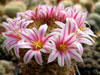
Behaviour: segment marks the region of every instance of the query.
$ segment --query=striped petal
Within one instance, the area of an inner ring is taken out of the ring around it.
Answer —
[[[65,61],[68,67],[69,69],[71,65],[71,59],[69,53],[66,52],[64,55]]]
[[[59,66],[63,67],[64,65],[64,57],[62,53],[59,53],[58,58],[58,62]]]
[[[57,58],[59,53],[58,52],[56,49],[55,51],[51,51],[53,52],[49,55],[48,62],[49,63],[53,61]]]
[[[46,43],[51,37],[55,36],[55,33],[51,33],[47,35],[44,40],[43,43]]]
[[[40,51],[36,51],[35,54],[35,60],[36,60],[38,64],[42,65],[43,62],[42,57]]]
[[[21,33],[18,34],[25,40],[29,42],[33,41],[32,40],[28,35],[30,34],[26,35],[26,34],[21,32]]]
[[[79,43],[74,44],[76,45],[81,56],[83,53],[83,48],[81,44]]]
[[[26,31],[29,35],[30,33],[30,37],[34,40],[37,41],[38,39],[36,36],[36,35],[32,29],[26,29]]]
[[[42,41],[46,32],[48,27],[47,24],[42,25],[39,29],[39,33],[40,39]]]
[[[11,30],[11,28],[9,24],[5,22],[2,23],[2,24],[6,29],[7,30]]]
[[[59,21],[54,22],[60,27],[62,28],[66,25],[65,24]]]
[[[19,58],[20,58],[19,53],[19,48],[18,47],[14,47],[14,51],[16,56]]]
[[[12,28],[16,25],[14,25],[14,20],[10,18],[7,18],[8,23],[9,23]]]
[[[80,38],[77,40],[81,43],[84,43],[89,45],[93,45],[93,43],[89,40],[85,38]]]
[[[65,41],[66,45],[70,45],[74,43],[76,40],[76,35],[74,33],[70,34],[67,38],[66,43]]]
[[[30,50],[25,54],[24,59],[24,63],[26,63],[27,64],[32,58],[35,52],[32,50]]]
[[[82,60],[80,53],[79,55],[76,51],[72,50],[69,50],[69,54],[77,61],[79,62],[83,62],[83,58]]]
[[[26,28],[29,24],[33,22],[34,21],[27,21],[23,23],[21,27],[24,28]]]
[[[28,44],[18,44],[18,47],[23,48],[32,48],[32,45]]]

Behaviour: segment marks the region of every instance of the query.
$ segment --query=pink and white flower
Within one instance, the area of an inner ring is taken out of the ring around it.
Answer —
[[[7,38],[6,39],[3,44],[2,47],[3,45],[3,49],[5,46],[8,52],[13,48],[14,48],[14,51],[17,57],[19,57],[19,51],[18,53],[19,49],[17,46],[17,43],[22,41],[22,39],[19,34],[19,32],[20,32],[27,27],[28,24],[32,22],[30,21],[25,21],[25,19],[20,20],[20,18],[13,19],[9,18],[7,18],[7,22],[9,23],[3,22],[3,26],[5,27],[7,31],[3,33],[3,36]]]
[[[48,59],[48,63],[52,62],[53,61],[57,58],[58,58],[58,63],[60,66],[64,66],[64,59],[66,63],[69,68],[70,68],[71,62],[71,60],[72,58],[80,62],[82,62],[83,61],[81,57],[81,56],[78,51],[81,51],[80,48],[77,47],[76,44],[77,46],[77,41],[76,34],[75,33],[71,33],[69,34],[69,27],[66,23],[63,29],[60,34],[59,34],[54,37],[55,38],[51,40],[51,41],[53,45],[54,46],[50,46],[53,47],[52,51]],[[73,28],[72,31],[74,31],[74,26],[70,28],[70,29]]]
[[[38,64],[42,65],[43,61],[42,59],[41,52],[45,53],[49,53],[51,51],[48,51],[52,49],[49,47],[50,43],[48,42],[51,37],[55,35],[53,34],[49,34],[45,37],[44,38],[47,28],[49,27],[45,24],[43,25],[41,25],[41,26],[38,31],[36,28],[31,29],[27,29],[25,32],[21,33],[20,34],[21,38],[22,38],[27,42],[23,43],[19,43],[19,47],[22,48],[30,48],[30,50],[28,50],[24,57],[24,62],[27,63],[31,60],[33,56],[35,56],[35,60],[36,60]]]
[[[88,44],[89,45],[93,45],[94,40],[88,35],[83,33],[84,32],[79,33],[78,31],[78,27],[76,21],[72,18],[67,18],[66,20],[66,24],[65,24],[61,22],[57,21],[55,23],[63,29],[58,28],[53,31],[56,32],[57,32],[61,34],[61,32],[65,27],[67,24],[68,29],[67,27],[68,33],[68,35],[72,33],[75,33],[77,40],[76,38],[77,42],[77,45],[76,46],[81,50],[79,52],[82,56],[83,52],[83,48],[81,44],[82,43]]]
[[[78,31],[80,35],[81,33],[82,37],[86,37],[93,41],[90,36],[92,36],[96,37],[96,36],[90,28],[86,27],[85,23],[86,23],[87,12],[86,11],[82,12],[84,11],[78,11],[77,8],[73,7],[70,7],[66,8],[64,13],[66,14],[66,17],[71,18],[73,18],[76,22],[78,26]]]
[[[39,5],[33,12],[32,10],[28,10],[24,13],[18,13],[18,17],[22,17],[24,18],[24,17],[28,20],[34,20],[32,21],[37,22],[38,20],[38,24],[42,24],[41,25],[46,23],[47,24],[50,20],[51,22],[55,20],[55,21],[59,21],[64,22],[66,18],[65,14],[61,11],[64,11],[64,7],[62,3],[60,3],[57,7],[55,6],[41,5]],[[24,14],[24,15],[23,16],[23,14]],[[20,16],[20,15],[21,15],[22,16]]]

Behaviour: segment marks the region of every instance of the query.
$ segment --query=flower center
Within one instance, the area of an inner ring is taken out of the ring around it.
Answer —
[[[17,34],[15,34],[20,41],[21,37],[18,35],[20,34],[15,33]]]
[[[79,27],[80,30],[84,30],[85,29],[85,25],[81,26],[83,27]]]
[[[34,43],[32,44],[35,49],[37,50],[42,48],[43,44],[39,41],[34,41],[36,42],[32,41]]]
[[[61,52],[65,52],[67,47],[66,46],[64,43],[62,44],[61,44],[57,46],[57,50]]]
[[[79,27],[80,30],[84,30],[84,27]]]

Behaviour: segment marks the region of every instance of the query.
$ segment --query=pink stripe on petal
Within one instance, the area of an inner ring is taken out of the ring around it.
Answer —
[[[33,40],[38,40],[35,35],[33,31],[29,29],[27,29],[28,32]]]
[[[71,30],[71,24],[69,20],[68,29],[68,34],[70,34]]]
[[[3,42],[2,46],[4,50],[4,47],[11,41],[7,39]]]
[[[71,64],[71,59],[69,53],[66,52],[64,55],[66,64],[67,64],[68,68],[70,68]]]
[[[9,24],[5,22],[2,23],[3,25],[6,29],[7,30],[11,30],[11,28]]]
[[[64,65],[64,57],[62,53],[59,53],[58,58],[58,62],[59,66],[63,67]]]
[[[10,23],[13,28],[15,26],[13,22],[13,19],[9,18],[7,18],[7,20],[9,23],[9,25]]]
[[[55,23],[62,28],[64,28],[65,24],[59,21],[56,21]]]
[[[38,8],[36,8],[35,11],[35,15],[37,19],[39,18],[38,13]]]
[[[13,43],[13,44],[8,47],[10,48],[7,48],[7,50],[8,52],[17,45],[15,44],[17,43]]]
[[[11,34],[4,34],[8,37],[17,39],[17,36],[13,34],[9,33]]]
[[[89,40],[85,38],[79,38],[78,41],[82,43],[88,44],[89,45],[93,45],[93,43]]]
[[[34,28],[32,29],[37,39],[39,39],[39,37],[38,32],[36,28]]]
[[[34,51],[32,50],[30,50],[25,54],[24,59],[24,63],[26,63],[27,64],[32,58],[34,54]]]
[[[4,47],[8,45],[15,40],[8,40],[8,38],[6,43],[6,39],[5,42],[3,44],[3,50],[4,48]]]
[[[56,34],[50,33],[52,34],[48,34],[45,38],[43,42],[44,43],[46,43],[49,39],[55,35]]]
[[[75,40],[76,40],[76,35],[72,33],[72,34],[69,35],[65,43],[67,44]]]
[[[28,44],[20,44],[22,45],[18,45],[18,47],[23,48],[32,48],[32,45]]]
[[[42,25],[39,29],[39,35],[41,42],[43,39],[45,34],[48,27],[47,24]]]
[[[63,30],[61,43],[64,41],[67,33],[67,25],[65,23],[65,26]]]
[[[45,44],[43,47],[43,48],[54,49],[56,48],[51,44]]]
[[[76,45],[81,56],[83,53],[83,48],[81,44],[79,43],[74,44]]]
[[[56,51],[52,51],[50,55],[49,54],[48,63],[49,63],[53,61],[57,58],[59,53],[58,53],[57,49]]]
[[[23,33],[20,33],[20,36],[27,41],[32,42],[32,39],[30,37]]]
[[[67,45],[71,45],[75,43],[77,41],[75,40],[72,41],[67,43]]]
[[[30,22],[27,21],[22,24],[22,28],[26,28],[29,24]]]
[[[79,55],[75,50],[69,50],[69,54],[77,61],[79,62],[83,62],[83,58],[82,60],[80,53]]]
[[[53,6],[50,11],[49,18],[51,14],[52,16],[54,8]]]
[[[19,58],[20,58],[19,53],[19,48],[18,47],[14,47],[14,51],[16,56]]]
[[[36,51],[35,56],[35,60],[36,60],[38,64],[42,65],[43,62],[42,57],[40,51]]]
[[[58,28],[54,29],[54,32],[61,33],[61,29],[56,29]]]

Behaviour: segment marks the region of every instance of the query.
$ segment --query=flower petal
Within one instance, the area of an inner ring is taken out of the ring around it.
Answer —
[[[8,23],[9,23],[12,28],[15,26],[13,22],[13,19],[9,18],[7,18]]]
[[[57,50],[54,51],[53,50],[49,56],[48,60],[48,64],[49,63],[53,61],[57,58],[58,54],[59,54]]]
[[[27,21],[23,23],[21,27],[24,28],[26,28],[29,24],[33,22],[34,21]]]
[[[76,61],[83,62],[83,58],[82,60],[80,53],[79,55],[76,51],[72,50],[69,50],[69,53]]]
[[[92,36],[97,37],[93,32],[91,29],[87,28],[83,31],[83,32],[87,34]]]
[[[83,53],[83,48],[81,44],[79,43],[74,44],[76,45],[81,56]]]
[[[19,45],[18,46],[18,47],[23,48],[32,48],[32,45],[28,44],[21,44]]]
[[[85,38],[79,38],[78,41],[82,43],[88,44],[89,45],[93,45],[93,43],[89,40]]]
[[[66,25],[65,24],[59,21],[56,21],[55,23],[62,28]]]
[[[21,33],[18,34],[22,37],[22,38],[28,42],[31,42],[33,40],[29,37],[31,36],[27,36],[30,34],[25,35],[27,34],[21,32]]]
[[[38,39],[33,30],[31,29],[26,29],[26,32],[29,32],[26,34],[30,34],[30,36],[33,40],[37,41]]]
[[[43,43],[46,43],[51,37],[55,36],[55,33],[51,33],[47,35],[44,40]]]
[[[64,65],[64,57],[62,53],[59,53],[58,58],[58,62],[59,66],[63,67]]]
[[[38,64],[42,65],[43,62],[42,57],[40,51],[36,51],[35,54],[35,60],[36,60]]]
[[[40,39],[42,41],[46,32],[48,27],[47,24],[42,25],[39,29],[39,33]]]
[[[68,68],[70,68],[71,64],[71,60],[70,56],[68,52],[67,51],[64,55],[66,64],[67,64]]]
[[[19,58],[20,58],[19,53],[19,48],[18,47],[14,47],[14,51],[16,56]]]
[[[77,39],[76,40],[76,35],[74,33],[70,34],[67,38],[66,43],[65,41],[66,45],[70,45],[74,43]]]
[[[11,28],[9,24],[5,22],[2,23],[2,24],[6,29],[7,30],[11,30]]]
[[[24,63],[26,63],[27,64],[32,58],[35,52],[32,50],[30,50],[25,54],[24,59]]]

